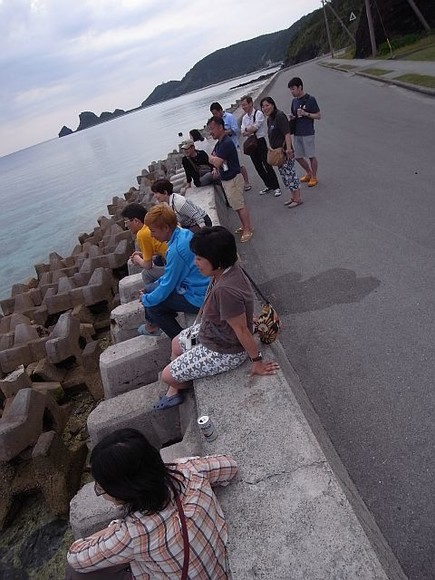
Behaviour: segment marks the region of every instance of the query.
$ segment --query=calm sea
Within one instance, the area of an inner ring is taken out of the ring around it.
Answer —
[[[100,215],[107,215],[107,205],[115,194],[121,196],[133,185],[137,185],[136,176],[154,160],[164,159],[180,143],[179,132],[188,138],[188,131],[193,128],[202,128],[209,116],[209,104],[218,100],[225,109],[246,93],[254,93],[263,83],[259,82],[243,87],[232,89],[235,85],[259,78],[257,73],[215,85],[145,109],[68,136],[48,141],[0,158],[0,274],[0,298],[8,297],[13,284],[35,275],[33,264],[47,261],[49,253],[54,251],[63,256],[69,255],[77,243],[78,233],[91,231],[97,225],[96,220]]]

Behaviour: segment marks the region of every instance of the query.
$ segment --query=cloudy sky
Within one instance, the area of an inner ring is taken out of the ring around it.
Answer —
[[[258,0],[243,2],[226,0],[210,3],[202,0],[86,0],[0,0],[0,156],[57,136],[63,124],[76,130],[79,112],[89,110],[98,114],[118,108],[129,109],[139,105],[159,83],[170,80],[180,80],[197,61],[220,48],[264,34],[287,28],[304,15],[321,6],[320,0],[275,0],[271,4]]]

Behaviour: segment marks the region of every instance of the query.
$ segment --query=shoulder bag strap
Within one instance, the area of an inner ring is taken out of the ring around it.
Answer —
[[[271,302],[264,296],[264,295],[248,273],[241,265],[241,269],[247,277],[253,287],[257,293],[262,299],[262,300],[268,304]]]
[[[175,496],[178,512],[181,524],[183,540],[184,552],[184,556],[183,567],[182,571],[181,580],[187,580],[188,576],[189,563],[190,553],[190,549],[187,528],[186,520],[184,512],[180,498],[178,494]]]

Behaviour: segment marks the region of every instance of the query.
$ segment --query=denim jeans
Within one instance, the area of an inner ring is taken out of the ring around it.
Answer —
[[[178,294],[174,291],[162,302],[155,306],[145,308],[145,316],[146,320],[159,327],[172,339],[180,333],[182,328],[176,319],[177,313],[182,312],[196,314],[199,310],[199,308],[189,303],[183,295]]]

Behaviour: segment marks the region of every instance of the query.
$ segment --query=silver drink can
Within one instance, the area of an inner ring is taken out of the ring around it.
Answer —
[[[198,418],[197,422],[200,428],[202,433],[208,442],[214,441],[218,436],[213,423],[210,417],[205,415]]]

